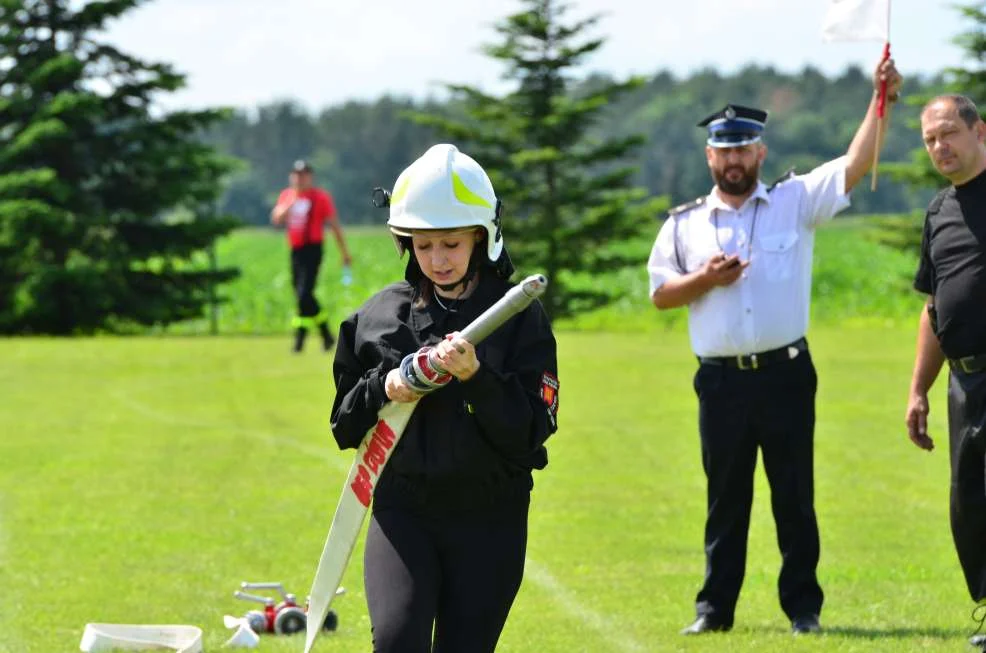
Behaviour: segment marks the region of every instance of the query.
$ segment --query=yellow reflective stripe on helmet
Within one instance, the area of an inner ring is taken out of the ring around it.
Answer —
[[[479,206],[487,208],[493,208],[491,204],[484,198],[476,194],[468,188],[456,172],[452,169],[452,179],[454,194],[457,199],[464,204],[469,205]]]
[[[391,204],[397,204],[403,199],[409,189],[410,175],[407,175],[399,187],[395,188],[393,195],[391,197]]]

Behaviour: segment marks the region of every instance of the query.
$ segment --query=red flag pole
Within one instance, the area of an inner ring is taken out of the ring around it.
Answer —
[[[877,118],[878,122],[875,146],[871,171],[871,191],[875,191],[877,187],[879,157],[883,142],[883,137],[886,124],[885,118],[887,102],[887,80],[882,80],[880,84],[877,107]],[[881,61],[886,61],[890,56],[890,44],[888,40],[884,47],[883,56]]]
[[[885,129],[888,122],[886,118],[887,100],[887,81],[883,80],[880,84],[877,108],[877,116],[878,122],[875,147],[871,171],[871,192],[876,190],[877,186],[879,157],[882,147]],[[886,30],[887,38],[884,47],[881,63],[890,58],[890,22],[891,0],[887,0],[887,7]]]

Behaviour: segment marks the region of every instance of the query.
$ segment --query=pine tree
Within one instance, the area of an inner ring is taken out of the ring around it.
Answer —
[[[622,162],[643,139],[637,135],[606,139],[596,137],[592,130],[611,101],[642,84],[640,77],[618,82],[593,77],[590,83],[576,84],[573,71],[604,44],[604,39],[584,36],[599,22],[599,16],[563,23],[570,6],[556,0],[522,0],[525,9],[502,20],[495,27],[501,41],[483,48],[486,54],[507,66],[504,78],[516,84],[514,90],[499,98],[468,85],[446,85],[465,113],[463,118],[418,114],[417,120],[436,127],[486,168],[505,207],[504,230],[508,249],[521,270],[545,272],[549,279],[548,291],[542,300],[551,318],[564,317],[602,305],[619,296],[619,291],[598,282],[601,274],[630,266],[641,267],[646,254],[627,247],[626,243],[654,225],[653,219],[667,202],[646,198],[646,191],[629,185],[636,168]]]
[[[160,115],[151,108],[154,94],[176,92],[185,82],[168,64],[143,62],[95,39],[106,23],[140,4],[140,0],[105,0],[80,4],[69,0],[0,0],[0,263],[0,333],[71,334],[167,323],[200,316],[213,286],[236,276],[235,269],[206,270],[204,251],[236,223],[214,212],[221,177],[229,170],[229,162],[201,143],[201,131],[227,115],[222,110],[180,111]]]

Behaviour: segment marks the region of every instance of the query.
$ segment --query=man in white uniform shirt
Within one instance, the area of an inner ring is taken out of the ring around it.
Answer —
[[[877,138],[877,90],[885,79],[891,100],[895,100],[901,80],[892,60],[882,61],[873,74],[874,96],[846,154],[803,175],[792,176],[768,188],[758,177],[767,149],[761,139],[767,112],[731,104],[698,124],[709,129],[705,156],[715,185],[709,195],[671,210],[657,237],[648,262],[651,298],[658,310],[688,305],[690,342],[700,364],[693,383],[699,400],[699,423],[703,465],[707,478],[706,579],[696,598],[696,621],[682,631],[683,635],[730,630],[743,579],[757,450],[762,451],[782,559],[778,584],[780,603],[796,634],[818,632],[823,596],[816,574],[820,545],[813,501],[813,439],[817,380],[805,337],[808,325],[814,228],[850,205],[848,193],[865,176],[872,162]]]

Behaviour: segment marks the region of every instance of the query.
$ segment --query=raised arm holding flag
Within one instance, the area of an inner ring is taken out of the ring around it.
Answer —
[[[890,61],[890,0],[831,0],[823,24],[822,32],[824,41],[860,41],[875,40],[884,42],[882,62]],[[888,120],[886,116],[892,103],[896,101],[898,94],[896,87],[889,88],[889,78],[881,77],[875,96],[877,123],[876,142],[873,150],[872,161],[871,190],[875,192],[877,185],[879,156]]]
[[[847,190],[856,186],[862,179],[868,170],[872,170],[874,183],[870,187],[875,190],[876,166],[881,140],[881,130],[885,128],[885,123],[880,114],[884,107],[896,101],[902,77],[897,70],[893,58],[881,58],[873,74],[874,91],[866,113],[847,151],[847,158],[845,182]]]

